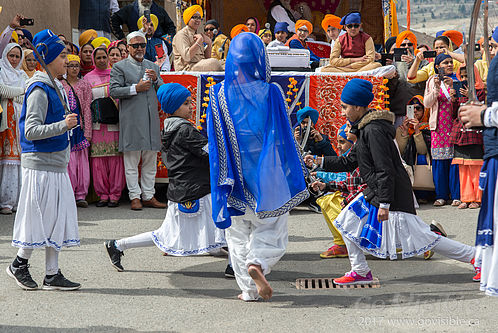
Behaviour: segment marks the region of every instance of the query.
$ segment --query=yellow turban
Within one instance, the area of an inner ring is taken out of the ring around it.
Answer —
[[[68,54],[67,57],[68,62],[75,61],[79,63],[80,61],[80,57],[76,55],[70,54]]]
[[[150,16],[152,23],[154,27],[154,29],[157,29],[158,25],[158,19],[156,15],[152,14],[150,14]],[[143,20],[144,16],[142,16],[138,19],[137,24],[137,25],[140,30],[143,29]]]
[[[104,37],[96,37],[91,43],[92,45],[95,49],[102,46],[104,44],[106,48],[107,50],[107,48],[110,44],[111,43],[110,40]]]
[[[307,29],[310,34],[313,32],[313,26],[310,21],[304,20],[298,20],[295,25],[295,29],[296,31],[303,26],[306,26]]]
[[[199,13],[202,19],[203,15],[203,10],[201,6],[199,5],[194,5],[192,6],[191,6],[184,11],[183,16],[184,23],[187,24],[195,13]]]
[[[462,45],[463,41],[463,35],[461,32],[454,30],[446,30],[442,35],[447,37],[458,47],[460,47]]]
[[[14,31],[12,33],[12,37],[15,41],[17,43],[19,42],[19,38],[17,33]]]
[[[98,36],[97,32],[95,30],[91,29],[85,31],[80,35],[79,40],[79,46],[81,47],[89,42],[93,39],[97,38]]]
[[[239,34],[243,32],[249,32],[249,31],[248,27],[244,24],[239,24],[235,26],[232,29],[230,34],[231,38],[232,39]]]
[[[322,21],[321,26],[322,24],[322,27],[325,32],[327,31],[329,26],[335,27],[336,28],[340,30],[342,29],[342,25],[340,25],[341,18],[337,16],[331,14],[327,14]]]
[[[402,31],[396,38],[396,49],[397,47],[398,49],[405,39],[408,39],[411,43],[412,41],[415,50],[417,47],[417,39],[413,32],[409,31]]]
[[[271,30],[266,28],[262,29],[260,29],[258,33],[258,36],[261,37],[265,35],[267,33],[268,33],[272,34]]]

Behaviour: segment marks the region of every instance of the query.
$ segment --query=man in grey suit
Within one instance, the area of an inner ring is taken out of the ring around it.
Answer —
[[[165,204],[157,201],[154,197],[154,187],[157,164],[157,154],[161,148],[160,125],[157,94],[157,90],[163,82],[159,74],[159,67],[154,63],[144,58],[146,47],[146,39],[143,33],[136,31],[127,36],[129,57],[115,64],[112,68],[110,82],[110,93],[113,98],[119,99],[120,110],[119,117],[120,134],[119,139],[119,150],[123,152],[126,180],[130,198],[132,210],[140,210],[144,207],[165,208]],[[140,186],[138,182],[138,166],[142,159]]]

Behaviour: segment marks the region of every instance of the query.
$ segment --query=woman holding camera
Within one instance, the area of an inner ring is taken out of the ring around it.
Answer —
[[[453,108],[458,106],[458,104],[453,87],[453,81],[457,79],[453,69],[453,60],[451,56],[442,52],[436,58],[434,63],[435,73],[427,82],[424,97],[424,106],[430,109],[429,126],[431,133],[431,147],[433,179],[436,193],[436,199],[433,206],[444,206],[449,199],[451,194],[452,206],[458,206],[461,204],[460,197],[460,190],[458,165],[451,163],[454,156],[454,150],[453,146],[450,142],[450,135],[453,123]]]

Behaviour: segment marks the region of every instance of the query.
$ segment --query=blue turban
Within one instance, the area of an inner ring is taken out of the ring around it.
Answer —
[[[437,70],[436,66],[439,66],[441,62],[448,58],[451,58],[451,56],[445,53],[440,53],[442,54],[437,55],[434,62],[434,70],[437,75],[438,73],[438,68]]]
[[[21,29],[23,32],[25,37],[31,42],[33,41],[33,37],[30,31],[26,29]]]
[[[45,29],[34,36],[33,41],[33,45],[37,50],[47,65],[54,61],[65,48],[63,41],[49,29]],[[35,58],[40,62],[38,58],[35,52]]]
[[[343,124],[339,130],[338,135],[342,137],[347,141],[353,144],[353,141],[349,140],[347,137],[345,130],[347,126],[347,124]]]
[[[446,30],[443,30],[436,32],[436,38],[442,36],[445,31]]]
[[[285,22],[278,22],[275,24],[274,33],[281,32],[285,32],[289,34],[289,32],[287,28],[289,24]]]
[[[360,24],[361,22],[361,14],[357,12],[353,12],[346,15],[341,19],[340,24],[340,25],[355,24]]]
[[[493,31],[492,35],[492,39],[497,43],[498,43],[498,25]]]
[[[374,97],[372,92],[373,86],[371,82],[361,79],[355,78],[346,83],[342,91],[341,99],[344,103],[357,106],[366,107],[370,104]]]
[[[189,90],[180,84],[176,83],[169,83],[161,85],[157,92],[157,96],[163,111],[168,114],[172,114],[180,108],[180,107],[186,100],[191,94]]]
[[[318,111],[310,107],[306,107],[304,108],[299,110],[296,115],[298,123],[300,124],[303,120],[309,116],[313,123],[314,124],[316,124],[318,120],[319,116],[319,115]]]

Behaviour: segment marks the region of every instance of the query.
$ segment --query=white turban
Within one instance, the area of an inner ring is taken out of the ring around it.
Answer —
[[[140,31],[136,31],[129,33],[127,36],[127,43],[129,44],[131,40],[132,39],[136,37],[142,37],[145,41],[146,42],[147,40],[145,34]]]

